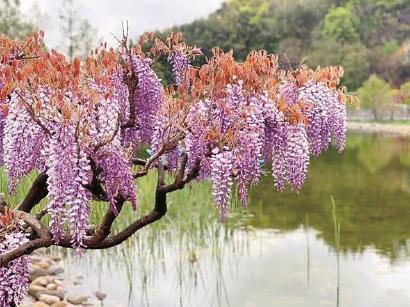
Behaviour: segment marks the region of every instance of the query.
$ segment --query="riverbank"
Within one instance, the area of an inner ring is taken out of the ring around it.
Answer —
[[[49,255],[40,250],[33,253],[30,257],[31,262],[29,279],[30,283],[28,294],[27,296],[19,307],[60,307],[101,306],[100,301],[104,300],[105,294],[100,292],[90,293],[82,293],[81,288],[84,276],[80,275],[76,276],[73,280],[66,278],[65,274],[64,265],[61,257]]]
[[[349,121],[347,124],[347,129],[352,132],[369,133],[380,133],[389,134],[402,137],[410,137],[410,125],[406,124],[394,123],[387,123],[365,122],[357,122]]]

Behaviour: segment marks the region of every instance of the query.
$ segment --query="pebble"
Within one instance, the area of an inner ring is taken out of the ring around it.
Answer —
[[[42,291],[47,290],[44,287],[36,285],[30,284],[28,292],[30,296],[34,297],[35,298],[37,297],[39,292]]]
[[[48,284],[46,288],[48,289],[46,290],[57,290],[58,286],[54,283],[49,283],[51,284]]]
[[[47,270],[50,266],[51,265],[47,262],[43,260],[43,261],[38,262],[36,265],[41,268],[45,270]]]
[[[37,254],[35,254],[33,253],[30,257],[30,259],[32,263],[36,263],[42,261],[43,259],[43,257]]]
[[[59,297],[46,294],[41,294],[39,297],[39,301],[41,301],[45,303],[51,305],[60,302],[60,298]]]
[[[50,306],[52,307],[67,307],[69,306],[67,302],[60,302],[56,303],[54,303],[54,304]]]
[[[54,280],[54,283],[59,286],[61,286],[63,283],[63,281],[59,279],[55,279],[57,280]]]
[[[49,290],[45,289],[47,290],[43,290],[39,292],[38,291],[38,295],[45,294],[54,296],[58,297],[62,300],[64,300],[66,293],[66,291],[53,290]]]
[[[29,280],[32,281],[33,281],[39,278],[40,277],[49,275],[49,271],[41,268],[36,268],[32,270],[29,275]]]
[[[54,262],[58,262],[62,260],[63,259],[59,256],[51,256],[51,258]]]
[[[60,266],[52,265],[54,266],[51,266],[48,270],[48,272],[52,275],[58,275],[64,273],[64,269]]]
[[[67,300],[68,302],[74,305],[79,305],[84,304],[88,301],[89,297],[88,295],[73,295],[75,294],[67,296]]]
[[[33,304],[33,307],[49,307],[49,305],[43,302],[37,302]]]
[[[46,275],[47,276],[43,276],[39,277],[32,281],[32,285],[38,285],[46,287],[48,284],[54,282],[54,278],[55,277]]]

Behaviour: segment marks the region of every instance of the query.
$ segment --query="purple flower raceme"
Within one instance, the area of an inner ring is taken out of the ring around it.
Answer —
[[[296,84],[289,82],[286,82],[283,84],[279,87],[279,96],[283,98],[287,103],[288,105],[292,105],[296,103],[298,99],[298,87]]]
[[[19,180],[30,172],[37,166],[40,155],[44,133],[40,126],[36,125],[29,114],[29,112],[23,107],[21,105],[19,97],[14,93],[9,103],[9,111],[6,120],[2,120],[4,126],[3,147],[3,157],[4,163],[9,179],[9,191],[14,192]]]
[[[93,159],[102,170],[101,176],[105,185],[111,208],[114,213],[118,211],[116,207],[117,201],[116,197],[120,194],[123,197],[130,200],[134,209],[137,207],[137,199],[134,184],[134,180],[132,172],[132,165],[129,159],[125,156],[124,149],[118,144],[110,144],[100,148],[93,156]]]
[[[345,125],[346,121],[346,106],[339,101],[337,93],[333,91],[323,84],[310,81],[298,90],[298,99],[305,102],[309,103],[313,106],[308,110],[307,115],[309,121],[307,132],[309,140],[309,144],[312,155],[317,156],[328,148],[332,137],[335,139],[337,147],[339,151],[343,150],[345,142],[345,135],[346,129]]]
[[[138,85],[135,94],[136,114],[137,122],[139,129],[139,141],[146,144],[150,144],[155,122],[156,116],[162,103],[162,95],[163,89],[160,80],[150,66],[152,60],[148,59],[141,59],[135,55],[133,58],[133,66],[138,78]]]
[[[28,278],[29,274],[29,256],[23,256],[10,262],[7,266],[0,268],[0,307],[9,307],[13,303],[19,304],[26,295],[29,287],[29,282]],[[27,236],[22,232],[14,230],[12,232],[0,237],[0,254],[2,254],[12,250],[27,242],[28,240]]]
[[[168,57],[168,61],[169,61],[172,67],[172,71],[174,76],[175,82],[176,85],[180,85],[184,83],[185,74],[187,70],[190,66],[189,60],[185,51],[185,50],[181,49],[177,49],[170,53]]]
[[[216,204],[220,211],[222,220],[223,220],[227,217],[231,195],[231,191],[233,183],[232,172],[233,170],[234,154],[230,149],[224,148],[220,150],[217,148],[212,151],[212,155],[210,159],[211,165],[211,178],[213,182],[213,193],[216,203]]]
[[[89,222],[89,203],[91,196],[85,189],[85,185],[89,184],[91,180],[91,169],[89,163],[76,138],[75,133],[75,128],[71,126],[61,126],[53,135],[50,140],[50,149],[47,172],[48,177],[49,201],[48,209],[51,215],[50,229],[53,235],[53,239],[57,242],[64,237],[64,225],[68,217],[71,223],[73,235],[72,242],[75,247],[82,247],[82,241],[85,235],[85,230]],[[69,216],[67,216],[66,206],[69,206]]]

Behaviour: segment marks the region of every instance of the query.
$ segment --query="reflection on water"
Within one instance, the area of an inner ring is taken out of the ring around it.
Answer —
[[[252,189],[249,210],[234,209],[232,219],[221,225],[212,206],[208,184],[172,198],[169,217],[154,226],[143,230],[124,245],[112,250],[87,252],[82,258],[67,255],[66,268],[69,273],[75,275],[79,273],[86,275],[86,279],[79,292],[101,290],[109,295],[104,306],[331,306],[384,306],[394,301],[394,306],[410,306],[410,228],[407,220],[410,215],[410,144],[408,140],[377,136],[349,135],[347,150],[341,156],[331,151],[311,163],[307,182],[299,193],[287,191],[280,193],[274,192],[270,178],[264,178],[259,186]],[[131,214],[125,213],[124,224]],[[140,198],[150,197],[140,192]],[[331,196],[336,202],[332,207]]]

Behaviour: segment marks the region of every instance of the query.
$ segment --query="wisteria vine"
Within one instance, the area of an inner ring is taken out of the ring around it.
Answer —
[[[242,206],[248,206],[249,187],[258,183],[264,171],[270,168],[276,189],[300,189],[306,179],[310,156],[319,156],[334,141],[339,151],[343,151],[345,140],[346,103],[350,99],[344,88],[338,86],[344,71],[339,66],[312,70],[305,66],[285,71],[278,66],[278,58],[263,51],[251,52],[244,62],[237,62],[231,54],[214,49],[212,58],[199,68],[189,62],[203,53],[199,48],[186,46],[180,34],[171,34],[164,42],[153,34],[144,34],[131,49],[126,36],[118,49],[102,47],[96,49],[91,56],[82,62],[78,59],[68,63],[64,56],[56,51],[43,51],[43,33],[38,33],[21,42],[0,37],[0,163],[7,171],[10,193],[14,191],[22,178],[33,171],[43,172],[47,177],[48,213],[51,217],[48,230],[56,246],[68,239],[73,248],[87,248],[90,241],[90,206],[93,199],[104,200],[111,205],[105,221],[110,226],[127,199],[137,209],[135,180],[154,169],[165,169],[176,179],[173,185],[167,186],[163,179],[158,181],[165,192],[181,188],[194,179],[212,181],[214,200],[223,220],[228,216],[233,187],[237,185]],[[19,279],[25,277],[27,260],[23,256],[2,270],[0,288],[0,307],[19,300],[27,285]],[[0,233],[0,255],[27,240],[25,233],[14,230]],[[169,61],[175,82],[164,88],[154,69],[164,58]],[[139,155],[147,149],[150,154],[142,163]],[[14,287],[3,279],[6,275],[13,281]],[[104,229],[96,236],[104,239]]]

